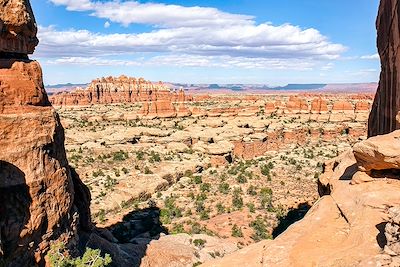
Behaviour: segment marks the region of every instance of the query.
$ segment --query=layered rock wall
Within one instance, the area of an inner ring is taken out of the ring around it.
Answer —
[[[9,1],[0,1],[0,26],[2,30],[0,37],[0,182],[0,266],[31,266],[44,265],[44,257],[52,241],[59,241],[67,245],[78,241],[77,231],[91,228],[89,207],[90,197],[89,191],[80,181],[78,175],[68,166],[64,146],[64,131],[57,114],[52,107],[43,86],[42,73],[39,63],[28,59],[27,54],[32,53],[37,43],[35,21],[28,1],[11,0]]]
[[[399,82],[400,66],[400,57],[399,53],[400,41],[400,30],[399,25],[400,21],[399,12],[399,0],[382,0],[380,4],[378,16],[376,23],[378,33],[377,46],[381,61],[381,70],[379,86],[375,98],[369,120],[368,136],[374,136],[388,133],[400,128],[400,124],[398,120],[398,113],[400,110],[400,86]]]

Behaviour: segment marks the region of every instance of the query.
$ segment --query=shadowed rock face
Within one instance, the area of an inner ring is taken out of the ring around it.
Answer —
[[[369,120],[368,137],[377,135],[386,134],[400,128],[400,123],[396,120],[400,109],[400,87],[399,83],[400,59],[399,51],[400,39],[399,33],[400,31],[399,24],[400,20],[399,13],[399,0],[382,0],[380,4],[378,16],[376,24],[378,33],[377,45],[381,61],[381,71],[379,87],[376,94]]]
[[[34,52],[34,50],[38,43],[38,40],[36,36],[37,32],[37,27],[30,4],[28,0],[0,0],[0,55],[3,57],[23,57]]]
[[[42,73],[38,62],[28,60],[27,54],[32,53],[37,44],[35,20],[28,0],[0,0],[0,149],[0,266],[27,266],[44,265],[44,258],[51,241],[58,241],[68,245],[77,241],[77,233],[82,229],[91,229],[89,208],[90,196],[88,191],[68,165],[64,147],[64,131],[57,114],[52,107],[43,86]]]

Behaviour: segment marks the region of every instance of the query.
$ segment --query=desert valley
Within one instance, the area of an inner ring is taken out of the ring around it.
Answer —
[[[189,84],[122,75],[96,78],[89,83],[57,85],[45,90],[42,69],[38,61],[28,59],[38,44],[37,31],[52,30],[37,25],[30,2],[26,0],[0,0],[0,267],[39,266],[61,267],[108,266],[172,267],[203,266],[210,267],[245,266],[400,266],[400,164],[399,73],[398,0],[381,0],[377,18],[378,50],[382,67],[379,83],[292,84],[272,87],[262,84]],[[89,16],[99,16],[96,9],[104,3],[88,1],[84,6],[56,1],[55,6],[67,5],[67,11],[96,11]],[[127,1],[134,6],[160,8],[171,6]],[[318,45],[325,45],[326,39],[322,38]],[[74,32],[76,37],[87,32]],[[112,27],[108,20],[104,28]],[[112,5],[125,5],[116,1]],[[173,4],[172,9],[182,8]]]

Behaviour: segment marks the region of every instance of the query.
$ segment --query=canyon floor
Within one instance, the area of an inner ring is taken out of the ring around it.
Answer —
[[[189,110],[198,110],[189,116],[166,118],[140,116],[141,104],[117,104],[65,107],[56,108],[65,129],[67,158],[92,193],[91,209],[93,221],[100,227],[108,229],[119,242],[130,242],[140,239],[157,239],[165,234],[189,234],[196,241],[194,245],[201,253],[195,254],[193,263],[203,262],[265,239],[272,239],[280,233],[291,223],[301,218],[318,198],[317,181],[323,170],[323,163],[347,150],[358,141],[366,139],[366,127],[369,109],[361,110],[338,110],[336,103],[347,103],[356,108],[360,102],[369,107],[371,100],[364,96],[343,94],[310,96],[304,96],[301,101],[308,104],[318,98],[326,103],[328,111],[278,109],[271,110],[269,102],[284,103],[293,102],[293,96],[280,94],[276,95],[238,96],[213,96],[186,104]],[[216,240],[223,240],[224,250],[204,250],[209,244],[221,242]],[[240,110],[232,115],[231,109]]]

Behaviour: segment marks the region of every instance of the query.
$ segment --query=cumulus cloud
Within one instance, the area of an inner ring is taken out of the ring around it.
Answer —
[[[104,28],[109,28],[111,25],[109,21],[106,21],[104,25]]]
[[[203,27],[206,25],[225,25],[227,26],[241,24],[253,24],[252,16],[234,14],[223,12],[215,8],[205,7],[186,7],[178,5],[170,5],[155,3],[140,3],[136,1],[105,1],[105,2],[85,0],[50,0],[53,4],[66,6],[67,10],[74,11],[87,11],[92,12],[91,15],[101,18],[105,18],[113,22],[127,26],[134,23],[143,24],[148,24],[157,25],[161,27]]]
[[[277,27],[270,25],[265,24],[251,27],[242,26],[232,27],[228,29],[218,29],[196,28],[196,30],[185,28],[162,29],[138,34],[105,34],[95,33],[85,30],[69,30],[59,31],[52,27],[40,27],[39,36],[41,42],[37,52],[42,56],[80,56],[84,54],[97,55],[124,54],[142,52],[176,52],[188,54],[207,55],[221,55],[269,58],[297,58],[330,59],[338,58],[345,49],[342,45],[329,43],[318,31],[312,29],[302,30],[298,27],[287,24]]]
[[[372,60],[376,60],[380,59],[379,54],[377,53],[375,54],[369,55],[365,55],[360,57],[361,59]]]
[[[306,62],[302,60],[290,59],[274,59],[252,58],[239,57],[221,56],[210,56],[188,55],[163,55],[161,56],[156,56],[149,59],[139,58],[140,59],[124,60],[106,59],[99,57],[63,57],[55,59],[49,59],[44,61],[45,64],[50,65],[70,65],[105,66],[163,66],[186,67],[207,67],[230,68],[259,69],[286,69],[299,70],[303,71],[312,69],[318,62]]]
[[[274,66],[287,66],[286,62],[296,63],[301,67],[313,65],[315,60],[330,60],[337,59],[347,49],[343,45],[334,43],[315,29],[311,28],[305,29],[289,24],[275,26],[270,23],[257,23],[252,16],[224,12],[215,8],[205,7],[188,7],[155,3],[142,3],[135,1],[121,1],[117,0],[107,1],[77,0],[50,0],[53,4],[65,6],[68,10],[89,12],[93,16],[106,19],[105,27],[109,26],[108,22],[118,23],[125,26],[137,23],[153,26],[153,30],[141,33],[121,34],[105,34],[76,29],[59,30],[54,27],[40,27],[39,32],[40,44],[36,54],[41,57],[60,57],[67,58],[100,57],[114,55],[132,55],[140,53],[152,53],[161,54],[167,62],[180,55],[180,60],[185,61],[189,58],[194,62],[184,64],[198,64],[202,67],[205,61],[210,67],[214,64],[221,65],[220,59],[225,57],[233,60],[235,66],[246,67],[249,62],[257,66],[270,64]],[[159,56],[155,58],[160,60]]]

